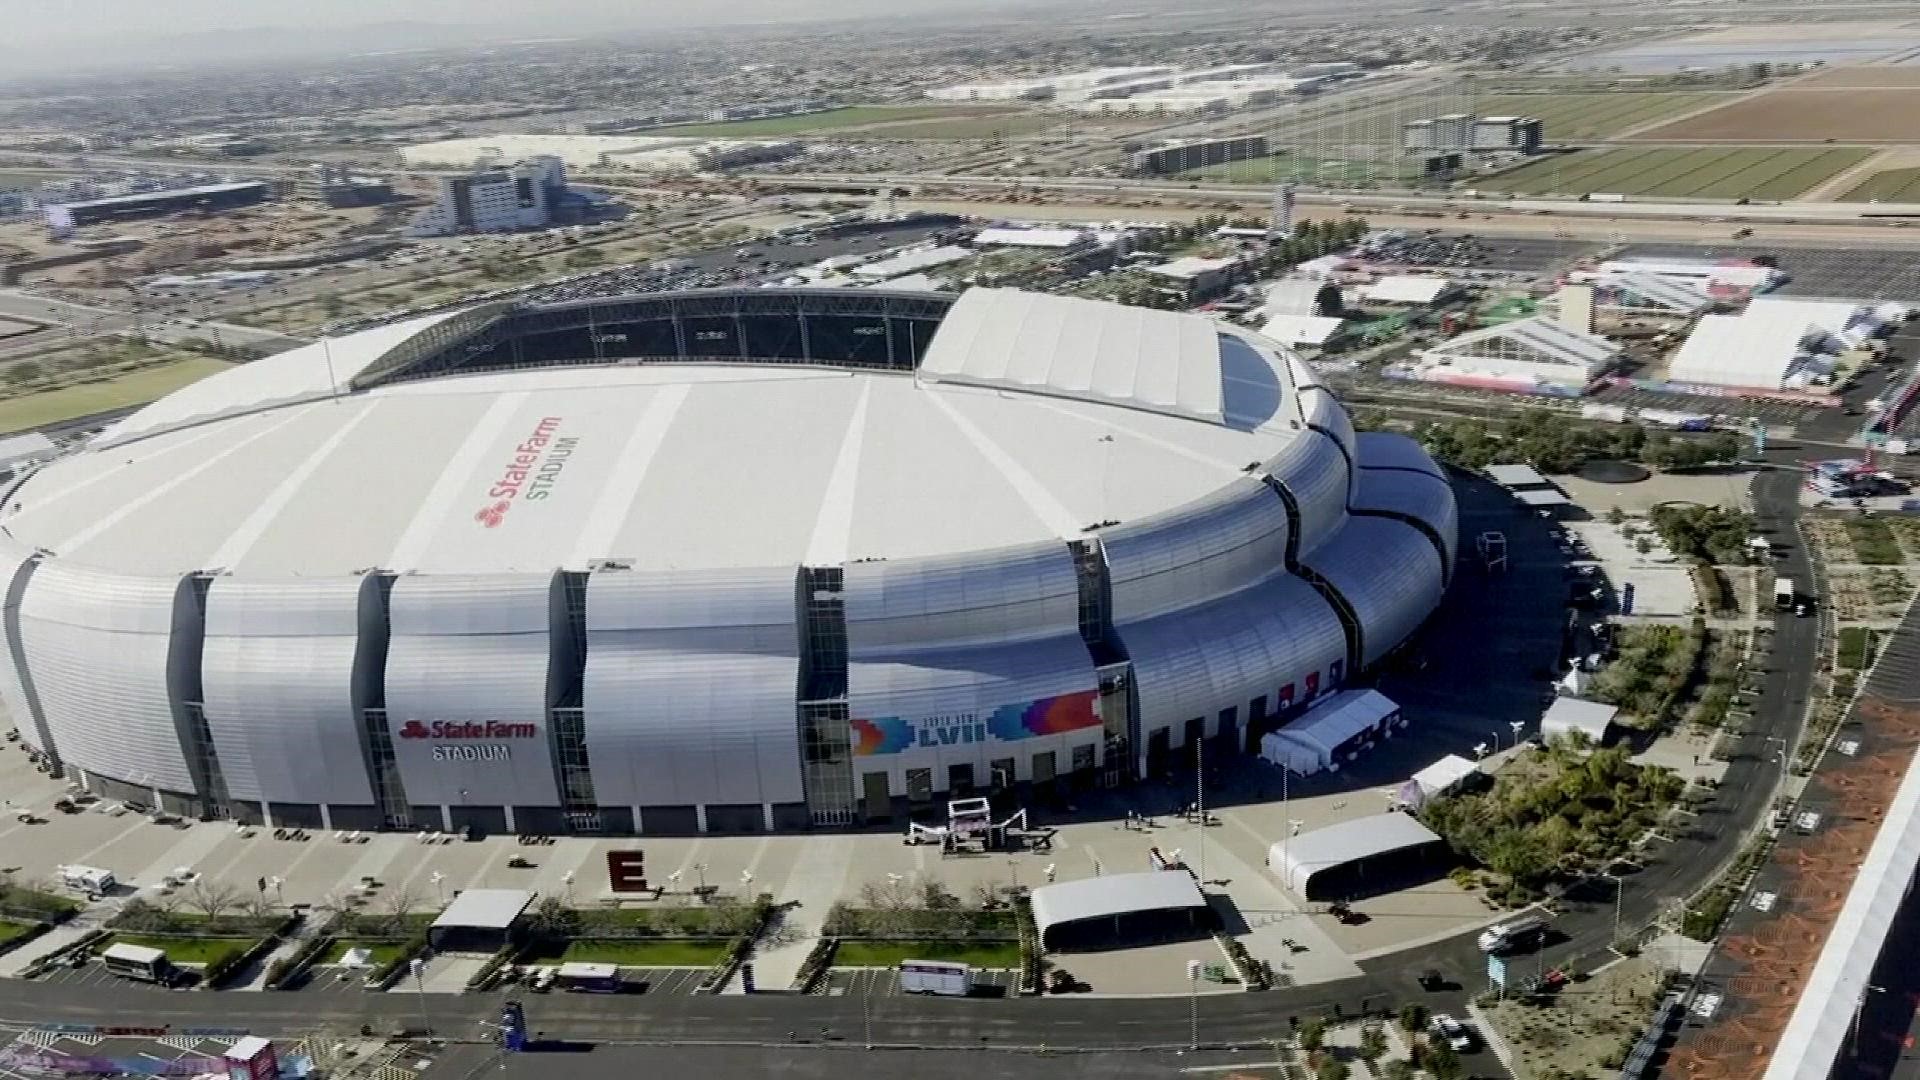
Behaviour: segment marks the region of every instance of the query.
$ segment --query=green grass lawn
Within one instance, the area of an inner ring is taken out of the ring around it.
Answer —
[[[1904,560],[1903,552],[1891,528],[1883,518],[1854,516],[1846,519],[1844,525],[1859,563],[1867,565],[1900,565]]]
[[[842,941],[835,952],[833,965],[837,967],[894,967],[907,960],[922,960],[964,963],[981,968],[1015,968],[1019,966],[1020,952],[1018,942],[916,941]]]
[[[1851,670],[1863,670],[1872,660],[1873,630],[1863,627],[1844,627],[1839,630],[1837,645],[1837,662],[1840,667]]]
[[[587,939],[570,942],[563,950],[538,949],[526,959],[527,963],[602,963],[630,967],[712,967],[725,955],[729,942],[724,940],[678,939],[616,940],[608,939]]]
[[[1855,202],[1894,202],[1899,203],[1920,201],[1920,168],[1901,168],[1876,172],[1840,197],[1840,201]]]
[[[779,136],[828,131],[893,121],[981,119],[985,116],[1003,113],[1010,116],[1026,112],[1016,107],[984,109],[976,105],[945,106],[926,105],[922,106],[856,106],[786,117],[682,125],[648,130],[642,134],[679,137],[744,138]]]
[[[1586,151],[1543,158],[1508,172],[1476,181],[1479,188],[1530,194],[1584,194],[1607,193],[1647,197],[1721,199],[1788,199],[1799,195],[1863,160],[1871,151],[1856,148],[1802,149],[1735,147],[1705,149],[1648,147]]]
[[[209,357],[191,357],[138,371],[121,377],[8,398],[0,400],[0,432],[17,432],[64,420],[128,406],[144,404],[220,371],[229,370],[233,365]]]
[[[22,922],[6,919],[0,919],[0,947],[31,932],[36,924]]]
[[[243,950],[252,948],[260,939],[241,937],[170,937],[135,934],[113,934],[101,942],[95,952],[101,952],[113,944],[120,943],[163,950],[174,965],[192,965],[209,963],[231,949],[238,948]]]
[[[323,964],[340,964],[346,953],[354,948],[364,948],[369,951],[368,964],[376,969],[401,957],[406,950],[406,942],[384,942],[347,940],[338,942],[329,951]]]

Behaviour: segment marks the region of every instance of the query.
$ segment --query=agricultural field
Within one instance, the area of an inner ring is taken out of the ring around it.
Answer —
[[[969,116],[946,118],[929,118],[863,127],[857,132],[845,132],[845,136],[872,139],[976,140],[1033,136],[1062,125],[1063,118],[1037,113],[1008,113],[989,116]]]
[[[1870,150],[1849,148],[1811,149],[1731,147],[1727,148],[1645,148],[1594,150],[1546,158],[1475,183],[1481,189],[1527,194],[1569,194],[1615,193],[1632,196],[1671,198],[1780,200],[1794,198],[1866,159]]]
[[[1920,202],[1920,167],[1912,167],[1886,170],[1875,172],[1858,185],[1839,197],[1839,201],[1850,202],[1892,202],[1897,203]]]
[[[1679,92],[1557,93],[1500,94],[1473,98],[1473,108],[1479,116],[1511,115],[1537,117],[1543,121],[1543,140],[1551,144],[1581,143],[1611,138],[1624,132],[1674,116],[1726,104],[1737,96],[1730,93]]]
[[[1176,174],[1179,179],[1267,185],[1278,180],[1327,181],[1348,184],[1368,180],[1382,182],[1417,179],[1421,171],[1416,159],[1403,155],[1386,156],[1373,161],[1320,157],[1308,154],[1283,153],[1201,167]]]
[[[956,105],[856,106],[786,117],[683,125],[647,130],[645,135],[669,137],[742,138],[774,137],[827,132],[842,133],[847,129],[892,122],[921,121],[953,122],[1003,117],[1010,125],[1016,117],[1024,120],[1037,119],[1025,109],[1008,106]]]
[[[1872,144],[1920,142],[1920,87],[1895,89],[1781,89],[1742,99],[1707,113],[1667,124],[1634,136],[1631,141],[1697,142],[1830,142]]]
[[[1792,88],[1855,88],[1920,87],[1920,66],[1892,65],[1860,65],[1830,69],[1792,82]]]

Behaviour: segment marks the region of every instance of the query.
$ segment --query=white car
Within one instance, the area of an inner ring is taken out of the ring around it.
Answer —
[[[1472,1039],[1468,1029],[1449,1014],[1441,1013],[1431,1017],[1429,1027],[1431,1033],[1442,1039],[1455,1051],[1465,1051],[1471,1048]]]

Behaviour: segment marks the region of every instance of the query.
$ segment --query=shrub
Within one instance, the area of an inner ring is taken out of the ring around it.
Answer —
[[[1398,1020],[1402,1028],[1409,1033],[1418,1033],[1424,1029],[1427,1018],[1427,1011],[1424,1006],[1414,1003],[1409,1003],[1402,1006],[1398,1014]]]
[[[410,961],[428,949],[429,941],[426,933],[422,931],[406,940],[400,952],[368,974],[366,981],[369,985],[383,988],[390,984],[396,976],[406,968]]]

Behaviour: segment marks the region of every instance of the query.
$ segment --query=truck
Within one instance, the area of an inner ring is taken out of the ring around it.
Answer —
[[[1539,915],[1527,915],[1489,928],[1481,933],[1476,941],[1481,952],[1495,955],[1516,949],[1539,937],[1547,927],[1546,917]]]
[[[163,950],[124,943],[115,943],[101,953],[101,960],[108,971],[116,976],[168,986],[176,980],[176,970]]]
[[[963,997],[970,995],[973,985],[973,971],[967,964],[935,961],[907,960],[898,965],[901,992]]]
[[[117,882],[117,878],[110,870],[78,865],[67,865],[58,868],[58,876],[61,883],[67,888],[95,895],[103,895],[113,889]]]
[[[1778,577],[1774,584],[1775,609],[1785,611],[1794,609],[1796,601],[1796,587],[1793,579],[1785,577]]]

